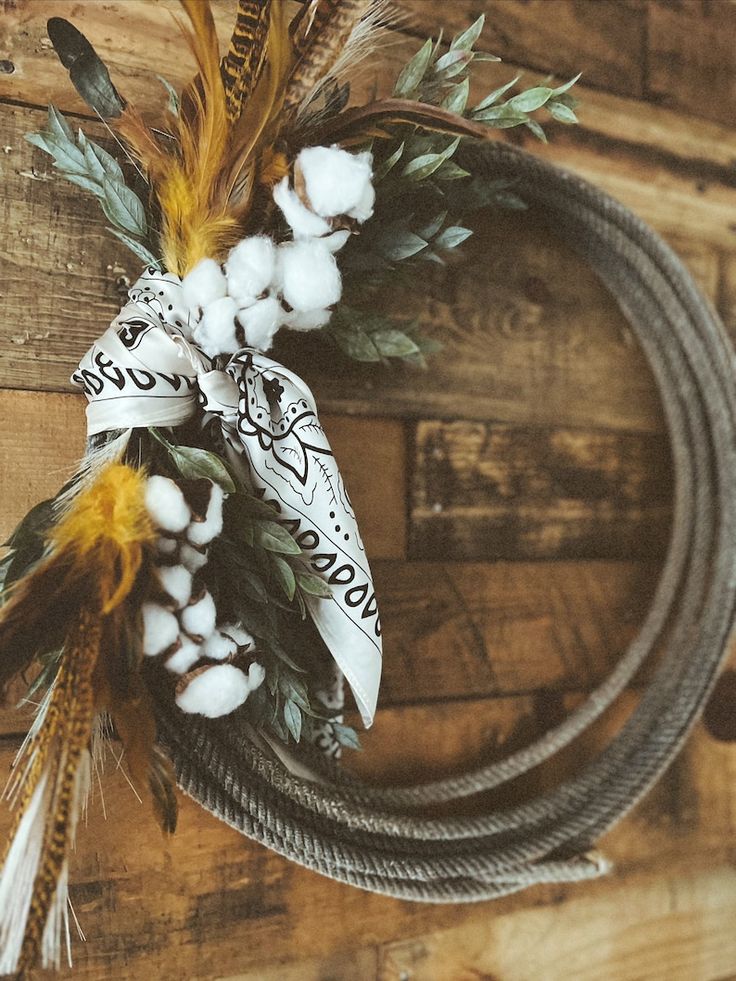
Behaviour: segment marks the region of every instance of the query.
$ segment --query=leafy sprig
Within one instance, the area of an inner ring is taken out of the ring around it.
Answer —
[[[49,105],[47,126],[42,132],[26,134],[26,140],[51,156],[57,170],[65,179],[91,193],[96,197],[111,226],[107,229],[124,243],[145,264],[160,268],[160,263],[147,246],[149,231],[145,208],[139,197],[127,186],[121,166],[106,150],[87,138],[80,128],[75,136],[66,119],[53,105]]]

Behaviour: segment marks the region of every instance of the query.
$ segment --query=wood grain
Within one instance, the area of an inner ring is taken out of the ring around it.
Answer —
[[[430,421],[416,425],[416,457],[413,469],[410,557],[422,560],[438,554],[457,559],[566,558],[584,555],[590,558],[653,558],[663,554],[669,531],[672,476],[667,441],[660,435],[524,427],[482,423]]]

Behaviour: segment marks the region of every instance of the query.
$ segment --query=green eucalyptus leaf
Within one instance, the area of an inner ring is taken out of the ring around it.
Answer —
[[[331,722],[331,726],[336,740],[342,746],[354,750],[361,750],[362,748],[357,733],[353,728],[337,722]]]
[[[403,141],[398,148],[384,161],[377,167],[374,173],[373,180],[374,184],[379,182],[386,177],[400,159],[405,149],[405,144]]]
[[[419,353],[419,349],[415,342],[406,334],[399,330],[395,329],[374,332],[372,338],[381,355],[385,357],[395,357],[400,358]]]
[[[427,241],[408,230],[387,237],[379,246],[382,255],[391,261],[398,262],[417,254],[428,245]]]
[[[60,111],[50,103],[48,109],[48,132],[61,142],[66,141],[74,144],[74,137],[72,129]]]
[[[452,87],[440,105],[449,111],[461,114],[465,111],[469,96],[469,78],[466,78]]]
[[[287,562],[277,554],[271,553],[270,556],[275,577],[289,601],[293,600],[296,590],[296,578],[293,571]]]
[[[298,572],[296,576],[299,588],[308,594],[327,599],[331,598],[333,594],[326,582],[318,576],[311,573],[303,572]]]
[[[569,81],[557,87],[552,90],[554,95],[561,95],[567,92],[571,88],[575,85],[582,75],[582,71]]]
[[[535,119],[528,119],[525,124],[528,129],[543,143],[548,143],[547,138],[541,125]]]
[[[65,173],[64,176],[66,180],[79,187],[91,193],[97,197],[101,197],[102,191],[100,186],[96,181],[85,176],[71,173]]]
[[[179,95],[173,85],[164,77],[159,74],[155,75],[167,92],[168,98],[168,109],[173,115],[178,117],[180,109],[180,100]]]
[[[436,238],[433,244],[437,248],[449,250],[457,247],[473,234],[472,230],[461,226],[449,226]]]
[[[546,104],[553,94],[553,89],[543,86],[538,86],[521,93],[513,97],[508,101],[507,105],[515,111],[526,113],[535,111]]]
[[[470,172],[461,167],[451,160],[442,163],[434,175],[435,180],[450,181],[467,178],[471,176]]]
[[[140,237],[145,237],[147,229],[145,211],[143,204],[134,192],[128,188],[125,184],[106,178],[103,183],[103,192],[102,205],[106,215],[112,223],[123,230]]]
[[[351,330],[334,330],[334,338],[342,350],[350,357],[359,362],[377,362],[381,360],[381,356],[369,335],[358,329]]]
[[[218,455],[201,448],[169,444],[169,452],[173,463],[180,475],[186,479],[208,479],[221,486],[224,491],[231,494],[236,492],[236,488],[232,478],[225,464]]]
[[[270,552],[296,555],[301,554],[301,548],[285,528],[274,521],[261,520],[256,524],[255,533],[255,543]]]
[[[500,206],[510,210],[526,210],[529,206],[521,198],[514,194],[507,191],[498,191],[494,197],[494,202]]]
[[[417,90],[425,76],[432,57],[433,43],[429,38],[422,47],[402,70],[397,79],[393,93],[395,97],[406,98]]]
[[[45,134],[41,132],[33,132],[24,134],[25,140],[30,144],[37,147],[52,157],[54,152],[52,145]]]
[[[161,272],[162,266],[161,261],[156,258],[145,245],[118,229],[108,226],[108,230],[127,246],[128,249],[148,266],[152,266]]]
[[[442,152],[425,154],[410,161],[406,164],[402,172],[402,176],[416,182],[423,180],[432,175],[443,163],[451,158],[459,145],[460,137],[456,137]]]
[[[439,58],[435,66],[435,73],[440,74],[445,78],[451,78],[461,73],[466,69],[473,59],[473,55],[470,51],[459,49],[455,49],[449,51]]]
[[[554,119],[559,122],[570,125],[578,123],[577,116],[573,110],[563,103],[555,101],[550,101],[546,107],[549,112]]]
[[[419,230],[418,234],[424,239],[429,241],[435,237],[442,227],[447,217],[448,211],[444,210],[432,219],[429,223]]]
[[[506,83],[493,91],[474,107],[473,114],[474,118],[476,113],[493,105],[511,88],[520,80],[521,75],[517,75]]]
[[[84,151],[85,159],[90,167],[92,166],[92,157],[96,161],[99,168],[101,168],[102,175],[107,177],[114,182],[124,183],[124,175],[120,166],[113,156],[94,142],[87,139],[85,142]]]
[[[284,721],[289,732],[297,743],[300,741],[302,725],[302,713],[298,706],[290,699],[285,702],[283,714],[284,716]]]
[[[56,167],[65,174],[74,174],[87,177],[88,172],[83,153],[71,142],[46,133],[44,134],[47,146],[46,150],[53,156]]]
[[[450,44],[450,50],[458,49],[461,50],[471,50],[479,37],[483,29],[485,21],[485,15],[481,14],[466,30],[454,37]]]

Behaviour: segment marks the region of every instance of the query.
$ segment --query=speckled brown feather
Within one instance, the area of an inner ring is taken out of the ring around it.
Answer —
[[[225,91],[226,107],[229,120],[232,124],[239,118],[244,103],[250,96],[263,68],[270,17],[270,8],[272,0],[239,0],[236,21],[227,54],[220,65]]]

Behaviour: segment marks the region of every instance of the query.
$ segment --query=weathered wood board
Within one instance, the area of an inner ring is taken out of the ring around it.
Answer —
[[[398,310],[416,316],[445,345],[427,373],[351,366],[311,342],[279,349],[312,384],[352,495],[375,570],[387,642],[380,716],[349,765],[369,778],[409,781],[446,773],[524,744],[560,719],[603,676],[633,637],[655,586],[670,519],[671,477],[666,433],[650,372],[615,303],[581,261],[535,216],[496,212],[479,216],[461,262],[426,271],[419,289],[384,298]],[[74,944],[78,978],[235,980],[244,981],[432,981],[586,979],[708,981],[736,976],[734,837],[736,826],[736,751],[700,728],[653,793],[601,845],[616,869],[606,880],[572,887],[541,887],[490,905],[426,907],[388,900],[321,879],[248,842],[183,799],[180,832],[165,843],[112,761],[104,778],[106,821],[98,799],[79,838],[71,896],[89,941]],[[370,62],[353,96],[386,91],[400,66],[428,33],[460,31],[485,11],[484,47],[506,63],[481,65],[473,94],[479,97],[523,68],[527,80],[553,72],[562,79],[582,70],[580,127],[549,126],[547,147],[525,134],[498,134],[588,178],[624,201],[675,247],[736,337],[736,72],[736,5],[726,0],[397,0],[406,19],[382,58]],[[44,34],[48,16],[70,16],[93,41],[126,97],[147,107],[164,103],[158,72],[179,86],[191,73],[171,18],[177,0],[5,0],[0,6],[0,220],[0,535],[4,538],[27,507],[55,491],[69,472],[84,443],[83,403],[67,380],[82,353],[113,317],[138,265],[107,232],[95,204],[61,180],[22,135],[43,125],[43,105],[52,100],[98,139],[106,136],[75,95]],[[636,701],[634,688],[621,705],[559,759],[492,797],[500,807],[556,783],[604,744]],[[0,771],[6,770],[29,715],[6,708],[0,710]],[[214,0],[218,30],[227,37],[235,0]],[[10,818],[0,809],[0,839]]]

